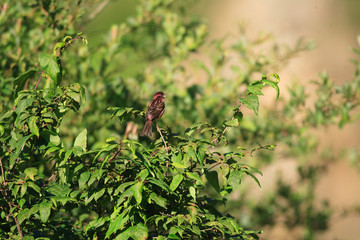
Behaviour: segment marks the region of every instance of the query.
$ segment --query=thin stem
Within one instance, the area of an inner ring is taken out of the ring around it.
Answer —
[[[159,133],[161,137],[165,147],[166,152],[168,155],[168,148],[162,134],[160,129],[156,122],[155,122],[157,130]],[[166,172],[164,177],[168,175],[168,167],[169,163],[170,162],[166,161]]]
[[[13,214],[13,213],[10,212],[10,215],[13,217],[17,227],[17,229],[21,238],[23,238],[23,234],[21,229],[20,226],[20,225],[17,219]],[[10,207],[11,209],[11,206]]]
[[[34,89],[35,91],[37,88],[39,83],[42,78],[42,76],[45,71],[44,69],[41,73],[41,74],[38,80]]]
[[[168,152],[168,148],[165,141],[160,129],[157,123],[155,123],[156,125],[157,130],[159,133],[161,137],[165,147],[167,154]]]
[[[3,183],[1,184],[6,185],[5,174],[4,176],[4,171],[2,163],[2,158],[0,158],[0,166],[2,174]]]
[[[122,148],[122,143],[121,143],[118,148],[116,153],[112,156],[114,157],[110,157],[112,158],[107,161],[110,162],[117,157],[120,152],[121,154]]]

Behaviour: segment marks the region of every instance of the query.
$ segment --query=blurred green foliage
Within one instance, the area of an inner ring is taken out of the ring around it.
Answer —
[[[81,32],[101,5],[101,1],[37,1],[4,1],[0,6],[0,29],[2,33],[0,49],[0,110],[0,161],[1,165],[0,238],[16,238],[20,235],[28,238],[75,239],[92,238],[143,239],[150,237],[161,239],[229,239],[257,239],[260,232],[244,229],[258,229],[283,223],[290,229],[297,227],[303,230],[303,239],[314,239],[317,233],[328,230],[332,209],[326,201],[320,206],[315,204],[315,187],[331,160],[317,155],[318,140],[311,133],[318,128],[335,124],[340,127],[359,118],[355,111],[359,104],[360,64],[358,60],[353,61],[357,69],[351,82],[337,87],[324,72],[313,84],[317,87],[316,96],[312,102],[308,102],[308,85],[295,84],[288,89],[289,97],[277,99],[281,91],[278,86],[280,77],[275,73],[299,52],[311,49],[313,45],[300,40],[292,46],[278,46],[269,35],[260,35],[255,39],[248,39],[244,27],[239,28],[239,38],[225,38],[207,42],[208,29],[205,20],[188,12],[197,1],[143,0],[136,1],[136,13],[123,23],[112,25],[105,38],[100,37],[88,46]],[[289,156],[298,159],[298,181],[296,185],[287,184],[280,177],[274,191],[260,201],[253,198],[243,181],[244,176],[250,176],[260,187],[259,170],[278,160],[279,156]],[[162,140],[138,138],[139,129],[143,124],[143,110],[153,94],[160,89],[167,94],[165,116],[158,122],[169,148],[164,150]],[[232,197],[234,192],[240,192],[240,198]]]

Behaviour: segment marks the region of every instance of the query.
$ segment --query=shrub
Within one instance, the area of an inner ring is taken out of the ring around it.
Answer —
[[[274,107],[260,107],[262,96],[271,87],[277,100],[280,93],[278,85],[280,77],[274,72],[298,52],[312,47],[300,40],[294,47],[280,47],[276,45],[265,54],[254,51],[270,40],[266,36],[253,40],[244,37],[229,46],[225,39],[206,42],[207,28],[203,19],[189,15],[188,10],[193,1],[176,2],[171,0],[151,1],[139,1],[136,16],[121,24],[112,26],[108,37],[98,46],[88,46],[84,37],[76,31],[84,20],[84,8],[81,3],[46,1],[12,4],[8,1],[2,4],[0,26],[5,34],[1,41],[1,83],[0,151],[1,185],[0,216],[2,220],[0,234],[1,238],[66,238],[77,239],[90,238],[143,239],[147,238],[168,239],[257,239],[260,233],[259,226],[274,225],[282,215],[288,227],[301,226],[304,230],[304,239],[312,239],[317,232],[326,230],[332,210],[326,202],[320,209],[314,205],[314,188],[326,165],[328,159],[321,159],[316,163],[309,161],[299,162],[299,188],[295,188],[280,179],[276,189],[268,198],[256,204],[250,204],[251,196],[244,186],[243,179],[247,175],[260,186],[259,169],[277,160],[273,152],[275,144],[282,146],[277,152],[301,158],[313,156],[318,141],[311,136],[312,129],[336,123],[340,127],[357,119],[352,113],[359,103],[359,71],[357,70],[351,83],[336,87],[325,74],[321,74],[316,99],[313,107],[305,108],[306,96],[304,86],[295,85],[289,89],[290,99],[279,98]],[[153,139],[137,137],[138,126],[143,124],[143,110],[153,93],[160,89],[167,93],[165,116],[159,121],[164,140],[157,136]],[[202,81],[187,80],[190,74],[189,66],[197,66],[203,77]],[[234,205],[241,210],[241,218],[235,218],[228,213]],[[237,202],[230,196],[240,188],[242,196]],[[209,61],[200,60],[200,52],[208,52]],[[358,70],[360,64],[354,60]]]

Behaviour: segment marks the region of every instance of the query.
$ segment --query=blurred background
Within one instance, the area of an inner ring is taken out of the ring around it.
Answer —
[[[315,1],[307,0],[303,1],[283,0],[265,1],[267,0],[253,1],[249,0],[215,2],[207,16],[211,19],[211,26],[214,30],[213,34],[220,36],[227,34],[237,34],[237,23],[246,22],[247,32],[251,35],[255,35],[261,32],[271,32],[277,41],[290,44],[295,42],[300,38],[310,39],[316,42],[317,47],[311,51],[302,53],[292,60],[278,73],[281,77],[281,84],[284,89],[290,81],[310,81],[316,79],[319,73],[326,70],[333,81],[337,83],[343,83],[351,80],[355,67],[349,60],[355,57],[350,48],[360,46],[360,9],[360,1],[355,0],[343,1],[325,0]],[[331,205],[338,209],[350,207],[360,203],[360,176],[357,170],[349,166],[348,162],[342,161],[331,166],[317,187],[316,191],[318,201],[329,199]],[[314,134],[319,134],[321,148],[329,147],[333,150],[340,151],[344,148],[351,147],[360,150],[360,127],[358,123],[349,125],[341,129],[334,127],[326,128]],[[360,217],[355,215],[343,218],[336,214],[332,217],[330,230],[324,234],[319,235],[319,239],[358,239],[360,235]],[[278,166],[272,166],[265,172],[262,181],[265,185],[263,187],[264,191],[276,181],[274,176],[280,171],[289,179],[294,178],[295,164],[288,159],[277,163]],[[286,231],[279,226],[269,234],[267,239],[291,239]]]
[[[333,0],[304,1],[288,0],[275,0],[271,1],[261,0],[256,1],[248,0],[228,0],[224,1],[203,1],[197,4],[194,13],[200,13],[208,19],[209,27],[209,36],[208,41],[228,36],[239,36],[239,26],[245,25],[247,36],[254,37],[264,33],[271,33],[277,43],[293,45],[301,38],[314,41],[317,47],[310,51],[300,53],[288,62],[286,66],[282,66],[278,73],[281,78],[280,87],[285,90],[292,82],[308,82],[318,78],[318,74],[323,71],[327,71],[329,76],[335,83],[340,84],[351,81],[355,67],[350,61],[354,56],[351,47],[360,47],[360,1],[356,0],[339,1]],[[326,198],[337,211],[331,218],[329,231],[318,235],[318,239],[359,239],[360,233],[360,216],[355,214],[343,215],[342,209],[351,208],[360,203],[360,176],[358,170],[350,166],[348,161],[343,160],[330,165],[316,187],[316,198],[319,203]],[[120,1],[105,1],[97,5],[90,11],[93,15],[92,20],[86,25],[84,33],[89,37],[89,46],[95,45],[109,31],[111,24],[120,24],[135,13],[135,3],[130,0],[122,0]],[[345,148],[354,148],[360,151],[360,128],[358,124],[347,124],[342,130],[335,127],[326,127],[313,132],[320,140],[319,153],[328,147],[338,153]],[[273,189],[278,175],[280,175],[290,182],[296,183],[296,160],[290,157],[277,162],[266,169],[261,169],[264,175],[261,179],[263,190],[254,194],[261,199],[265,194]],[[272,228],[265,230],[264,239],[299,239],[300,232],[294,229],[295,235],[290,235],[288,229],[279,224]],[[286,98],[286,91],[282,91],[282,96]],[[311,93],[308,98],[312,98]],[[203,77],[200,73],[199,78]]]

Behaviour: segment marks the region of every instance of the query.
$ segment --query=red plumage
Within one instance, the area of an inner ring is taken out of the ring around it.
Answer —
[[[164,113],[165,109],[165,104],[164,100],[166,95],[162,92],[156,92],[151,102],[149,103],[147,111],[145,117],[146,121],[145,125],[143,129],[140,133],[140,136],[152,136],[152,123],[157,120],[161,118]]]

